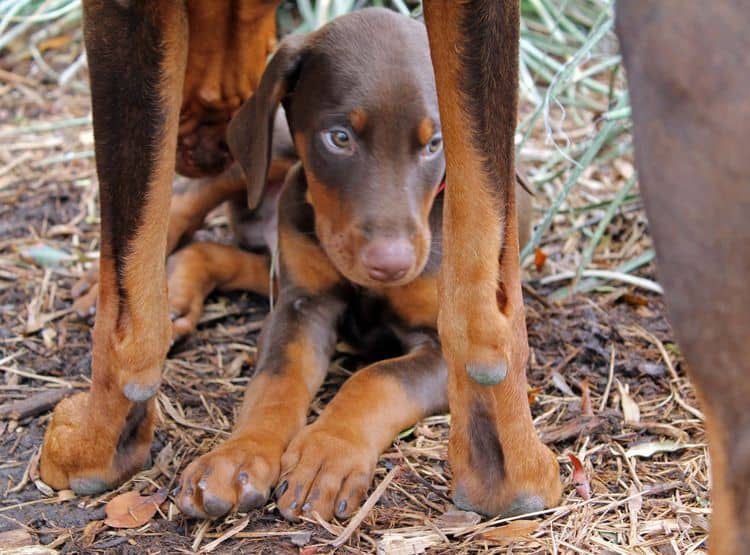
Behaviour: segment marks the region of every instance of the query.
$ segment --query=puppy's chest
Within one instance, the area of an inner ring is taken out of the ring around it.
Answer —
[[[341,338],[366,352],[373,351],[382,356],[386,350],[392,356],[397,356],[403,348],[399,338],[403,333],[415,329],[436,329],[437,315],[437,299],[436,280],[434,276],[423,276],[404,286],[384,289],[380,291],[373,291],[361,288],[353,289],[349,297],[346,311],[339,328]]]

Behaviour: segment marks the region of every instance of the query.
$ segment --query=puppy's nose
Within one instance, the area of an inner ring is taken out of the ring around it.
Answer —
[[[372,279],[385,282],[401,279],[413,267],[415,259],[414,247],[409,240],[400,239],[376,239],[370,242],[361,253],[361,262]]]

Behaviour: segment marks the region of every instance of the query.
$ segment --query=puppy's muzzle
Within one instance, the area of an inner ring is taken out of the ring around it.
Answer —
[[[360,256],[361,262],[371,279],[382,282],[396,281],[402,278],[413,268],[416,261],[416,256],[414,247],[410,241],[404,238],[378,238],[371,241],[361,252]]]

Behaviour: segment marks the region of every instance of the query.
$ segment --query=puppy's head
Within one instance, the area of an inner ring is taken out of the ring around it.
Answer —
[[[308,184],[307,199],[314,209],[316,233],[326,254],[345,278],[364,286],[401,285],[420,275],[429,255],[431,239],[428,216],[445,168],[437,101],[426,32],[422,24],[387,10],[370,8],[341,17],[309,36],[287,38],[269,63],[256,94],[248,100],[229,126],[228,145],[247,176],[250,206],[256,205],[261,195],[269,163],[273,115],[282,102]]]

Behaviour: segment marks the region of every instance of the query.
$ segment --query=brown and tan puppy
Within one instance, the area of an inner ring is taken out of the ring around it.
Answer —
[[[445,167],[437,101],[424,25],[389,11],[374,9],[343,16],[310,36],[286,38],[266,69],[259,87],[234,118],[229,129],[229,146],[245,172],[251,203],[261,203],[255,214],[274,214],[265,207],[275,204],[273,165],[282,168],[284,135],[275,111],[282,103],[300,160],[288,173],[278,200],[279,295],[261,337],[256,373],[249,385],[234,433],[225,443],[192,463],[184,472],[177,501],[183,512],[196,517],[217,517],[234,509],[247,510],[264,504],[275,486],[279,510],[289,519],[314,510],[325,519],[350,516],[367,492],[378,456],[401,430],[433,412],[447,409],[447,372],[437,335],[437,272],[441,259],[442,183]],[[178,315],[176,326],[195,324],[206,293],[214,287],[241,288],[268,293],[269,256],[205,242],[190,244],[175,254],[168,263],[170,298]],[[374,361],[349,380],[315,423],[304,427],[309,404],[324,377],[339,336],[362,347]],[[516,510],[541,508],[557,491],[519,491]],[[273,236],[254,232],[250,217],[235,226],[247,245],[253,236],[266,239],[268,250],[276,248]],[[272,147],[273,134],[283,139]]]

